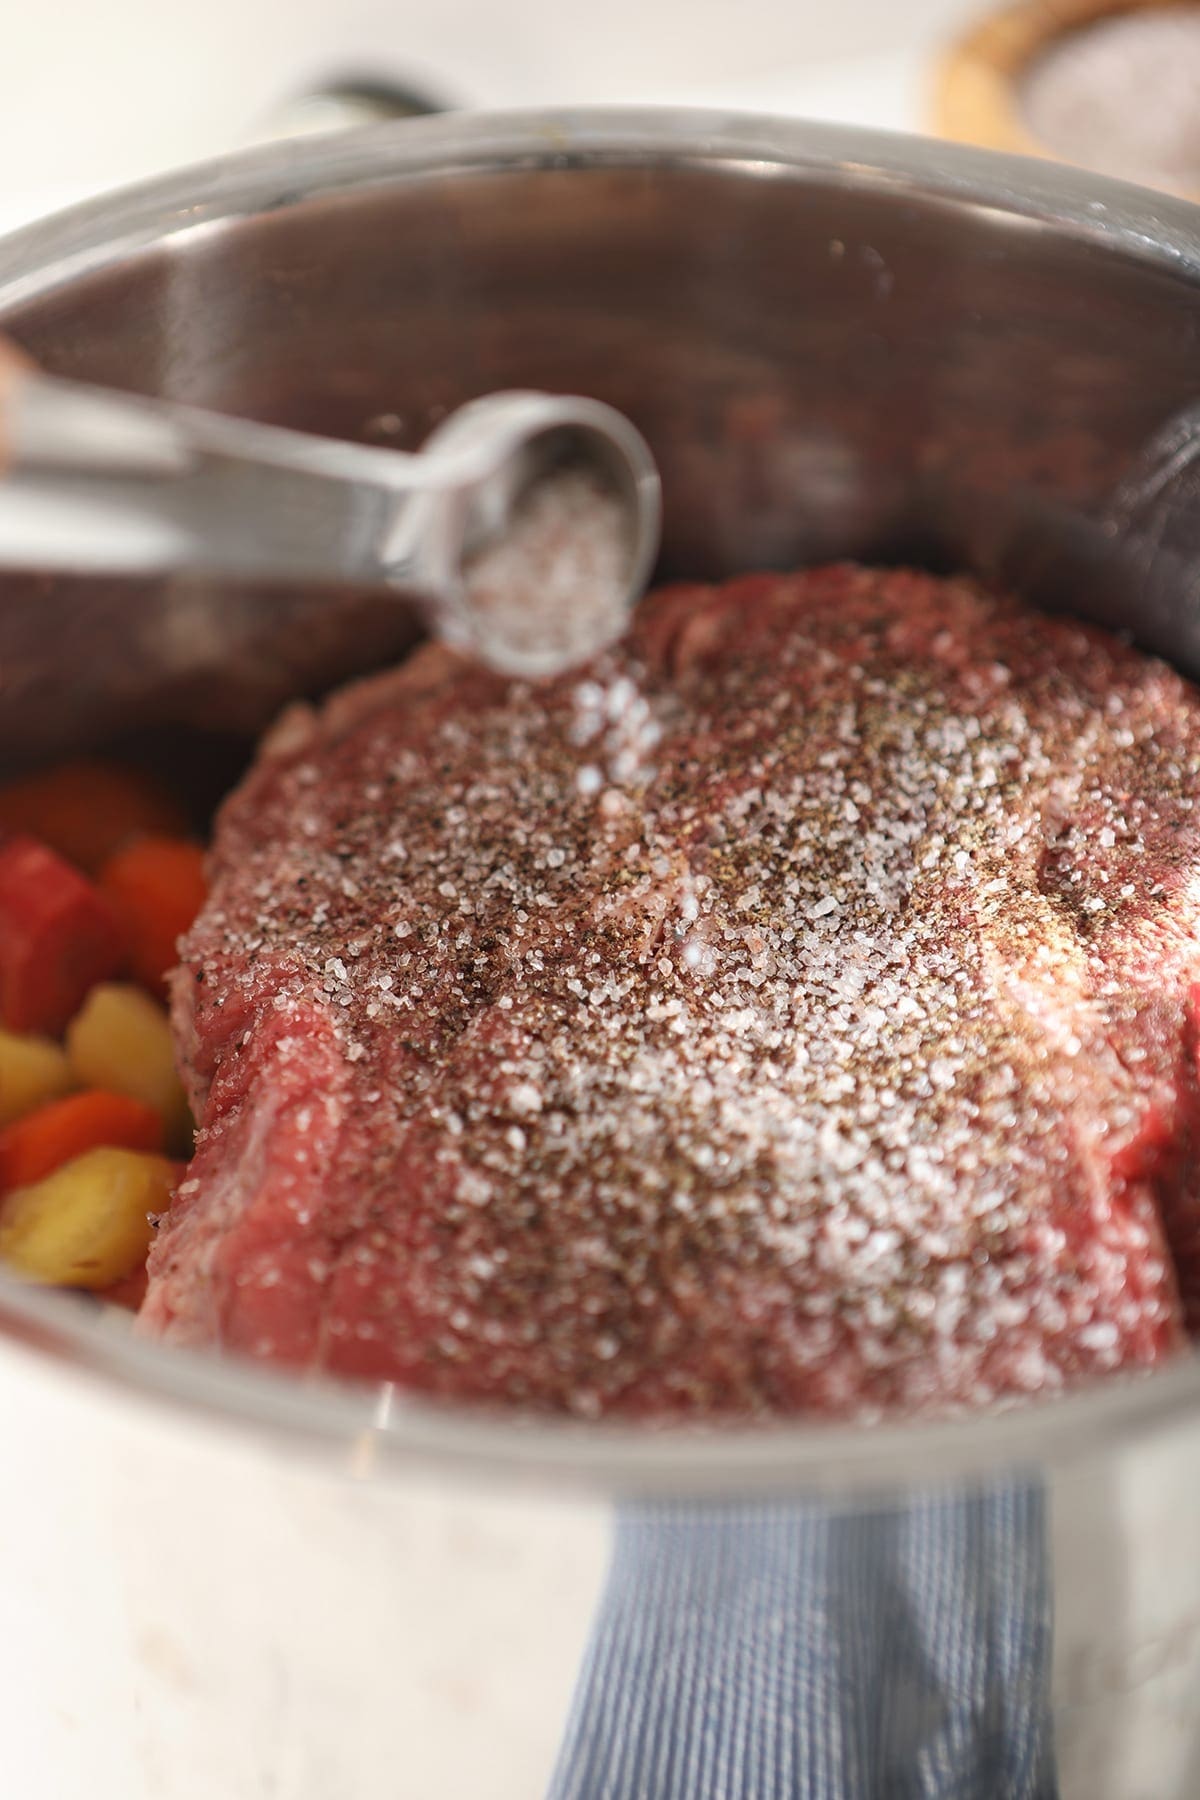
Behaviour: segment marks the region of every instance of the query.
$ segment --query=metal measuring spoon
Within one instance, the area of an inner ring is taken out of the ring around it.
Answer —
[[[112,573],[188,572],[229,579],[387,587],[417,600],[433,633],[506,673],[545,676],[585,659],[619,636],[650,575],[659,545],[661,506],[658,473],[645,440],[621,413],[595,400],[530,392],[493,393],[452,413],[415,454],[341,442],[47,376],[3,344],[0,366],[0,566]]]

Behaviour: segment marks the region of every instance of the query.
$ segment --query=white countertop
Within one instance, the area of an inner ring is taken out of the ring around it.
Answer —
[[[923,128],[929,72],[938,48],[975,8],[968,0],[847,0],[837,9],[767,0],[656,0],[606,0],[602,8],[575,6],[568,0],[509,0],[501,12],[491,0],[429,0],[402,9],[368,0],[213,0],[186,13],[159,0],[113,0],[103,8],[68,0],[69,26],[59,8],[27,9],[6,22],[4,59],[0,65],[0,230],[92,193],[236,147],[256,136],[286,97],[338,74],[370,71],[425,86],[453,103],[486,106],[629,101],[733,106],[900,129]]]

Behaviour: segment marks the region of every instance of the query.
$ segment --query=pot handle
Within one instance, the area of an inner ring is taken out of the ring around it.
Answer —
[[[251,133],[251,142],[265,142],[327,133],[436,114],[451,109],[449,97],[434,94],[420,86],[384,76],[360,72],[348,72],[328,78],[284,100],[268,114],[260,128]]]

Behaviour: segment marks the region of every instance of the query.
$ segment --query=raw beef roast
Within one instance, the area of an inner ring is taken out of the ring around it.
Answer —
[[[175,1023],[200,1128],[198,1155],[155,1242],[144,1327],[168,1338],[453,1396],[594,1414],[829,1414],[974,1406],[1169,1357],[1200,1307],[1195,989],[1200,973],[1200,696],[1161,664],[1075,623],[1054,622],[960,582],[842,567],[661,591],[643,604],[628,642],[585,671],[540,687],[508,683],[428,647],[403,667],[287,717],[221,815],[212,859],[213,891],[176,976]]]

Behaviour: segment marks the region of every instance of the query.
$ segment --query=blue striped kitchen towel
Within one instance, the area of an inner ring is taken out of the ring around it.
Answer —
[[[1050,1610],[1043,1495],[1037,1488],[1006,1489],[853,1514],[807,1506],[743,1507],[627,1506],[618,1517],[613,1559],[550,1793],[550,1800],[1052,1800],[1057,1793],[1049,1712]]]

